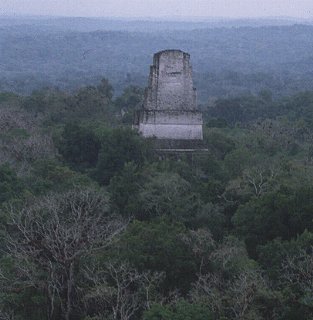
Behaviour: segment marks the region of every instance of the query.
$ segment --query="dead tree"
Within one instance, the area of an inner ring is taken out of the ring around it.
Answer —
[[[260,273],[256,270],[244,270],[229,280],[225,280],[220,273],[210,273],[199,275],[198,279],[194,284],[191,293],[191,299],[195,302],[202,302],[209,306],[212,311],[221,318],[226,317],[230,319],[239,320],[246,319],[248,314],[252,312],[257,313],[257,307],[253,305],[260,291],[266,288],[266,284]]]
[[[229,300],[229,308],[231,312],[232,319],[245,319],[247,315],[253,307],[253,303],[258,295],[259,290],[265,289],[265,282],[261,275],[258,271],[254,270],[247,270],[240,273],[232,282],[229,286],[228,290]]]
[[[74,306],[77,301],[77,288],[76,279],[80,260],[94,252],[110,245],[115,238],[125,227],[125,222],[108,215],[108,200],[106,194],[90,189],[80,189],[61,194],[52,194],[41,199],[21,210],[10,209],[11,219],[8,232],[7,242],[8,254],[12,256],[16,263],[16,269],[22,284],[35,287],[45,293],[50,303],[48,318],[53,319],[59,302],[62,313],[62,318],[69,320]],[[41,278],[43,274],[47,275],[45,279]]]
[[[0,109],[0,164],[8,163],[13,166],[16,167],[18,174],[25,174],[30,168],[30,163],[36,160],[41,159],[54,158],[56,154],[56,150],[51,136],[40,129],[38,118],[36,121],[28,114],[24,110],[13,108],[4,107]]]
[[[86,308],[89,305],[94,305],[98,316],[104,318],[109,315],[115,320],[131,320],[139,309],[144,310],[149,309],[152,304],[159,300],[156,290],[163,278],[163,273],[140,272],[133,268],[128,263],[108,263],[103,266],[95,266],[86,268],[85,275],[91,284],[89,292],[85,296]]]
[[[284,260],[282,267],[282,279],[286,281],[290,284],[298,287],[301,291],[304,294],[313,292],[313,247],[307,248],[307,251],[301,250],[297,255],[289,256]]]
[[[199,229],[201,230],[191,231],[187,237],[186,242],[191,248],[196,257],[200,258],[201,263],[197,280],[193,284],[190,296],[191,301],[198,303],[205,303],[215,313],[218,318],[223,318],[240,320],[245,319],[249,315],[258,313],[258,306],[253,305],[257,297],[262,290],[266,288],[266,284],[259,270],[251,268],[243,268],[238,260],[249,259],[244,245],[238,239],[231,237],[225,238],[223,242],[219,244],[214,241],[208,231]],[[210,266],[205,269],[204,266]]]

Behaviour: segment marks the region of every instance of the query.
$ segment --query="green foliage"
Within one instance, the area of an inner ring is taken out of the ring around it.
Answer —
[[[95,182],[88,177],[84,175],[74,171],[58,162],[54,160],[44,160],[34,163],[31,173],[31,177],[24,178],[29,188],[34,194],[38,195],[53,191],[57,192],[61,192],[66,191],[74,187],[85,187],[95,185]]]
[[[210,108],[202,107],[207,125],[204,130],[207,153],[163,156],[152,150],[152,144],[130,128],[133,113],[142,103],[143,89],[131,85],[131,74],[124,82],[128,86],[120,96],[120,87],[114,100],[112,85],[106,80],[69,92],[53,89],[38,90],[27,96],[0,92],[0,223],[1,241],[0,270],[0,317],[23,319],[64,319],[65,305],[72,305],[72,319],[117,319],[133,303],[140,301],[130,320],[232,319],[295,319],[312,320],[312,271],[313,221],[312,110],[313,96],[311,91],[284,98],[277,98],[277,88],[269,92],[263,84],[254,88],[258,94],[235,97],[227,91],[228,98],[210,100]],[[244,75],[226,71],[219,75],[212,73],[214,81],[231,81],[232,85],[249,81],[269,81],[264,74]],[[108,243],[102,243],[100,238],[120,223],[121,215],[127,222],[119,239],[108,237]],[[107,221],[92,219],[79,223],[93,206],[106,217],[110,216],[113,220]],[[67,257],[69,248],[79,248],[73,266]],[[100,237],[91,249],[90,243],[95,235]],[[75,275],[75,281],[68,282],[71,269]],[[29,227],[31,237],[25,238],[25,227]],[[91,189],[97,197],[88,198]]]
[[[217,100],[213,108],[210,108],[208,111],[210,116],[219,119],[219,123],[223,125],[223,121],[232,126],[233,126],[237,123],[243,122],[247,122],[264,117],[264,114],[268,115],[273,108],[273,104],[271,96],[271,93],[267,91],[263,91],[257,96],[244,96],[226,99],[221,99]]]
[[[221,118],[211,118],[206,124],[207,127],[210,128],[223,128],[227,127],[227,121]]]
[[[39,91],[34,91],[31,96],[25,98],[24,102],[23,103],[23,108],[24,108],[29,112],[40,113],[44,112],[48,103],[45,100],[47,99],[46,94],[46,90],[43,90]]]
[[[111,102],[113,95],[113,88],[107,79],[102,79],[98,86],[89,86],[79,89],[70,102],[70,105],[72,114],[72,118],[77,119],[95,119],[102,118],[106,122],[112,122],[114,118],[112,113],[112,109]]]
[[[133,162],[128,162],[130,163],[126,163],[123,169],[120,173],[116,175],[110,180],[109,191],[111,195],[111,199],[113,207],[113,210],[124,216],[133,217],[140,217],[140,212],[141,208],[138,202],[138,194],[141,188],[143,182],[143,178],[137,167]]]
[[[1,92],[0,95],[0,104],[6,103],[7,105],[7,103],[18,102],[19,98],[20,97],[16,94],[12,92]]]
[[[60,141],[58,143],[58,148],[60,153],[63,157],[66,162],[75,169],[82,170],[94,167],[97,163],[101,145],[99,139],[94,132],[90,129],[75,123],[66,124],[62,133]]]
[[[4,165],[0,166],[0,205],[10,200],[12,200],[16,198],[21,198],[25,189],[25,186],[23,180],[17,177],[16,172],[11,168],[7,165]]]
[[[258,259],[263,268],[266,270],[273,281],[277,281],[281,275],[281,270],[284,260],[288,257],[297,255],[302,250],[306,250],[313,246],[313,233],[306,230],[297,237],[288,241],[277,238],[273,240],[268,242],[264,245],[258,247],[259,259]]]
[[[0,262],[2,266],[2,275],[1,282],[4,295],[0,299],[7,309],[11,305],[20,303],[20,307],[14,307],[14,311],[22,315],[28,314],[28,318],[38,319],[37,314],[41,308],[42,314],[48,314],[49,319],[65,319],[75,317],[76,311],[72,310],[72,306],[80,301],[78,295],[78,281],[82,276],[80,268],[84,259],[88,259],[94,250],[98,251],[110,245],[112,239],[123,229],[123,222],[115,217],[109,217],[109,201],[106,193],[101,190],[86,187],[69,190],[61,194],[52,193],[24,204],[23,208],[12,207],[5,239],[7,247],[7,256]],[[49,291],[52,286],[54,291]]]
[[[122,117],[122,122],[125,124],[131,125],[133,121],[134,115],[134,111],[140,107],[143,102],[144,91],[142,88],[134,86],[130,86],[130,87],[125,88],[123,94],[115,100],[114,105],[115,103],[115,108],[117,108],[120,113]]]
[[[302,233],[306,228],[311,231],[313,228],[313,218],[312,214],[313,206],[312,200],[313,190],[310,186],[303,186],[302,188],[294,190],[290,188],[282,188],[278,191],[266,194],[260,198],[251,199],[247,204],[240,206],[233,219],[237,232],[244,238],[251,253],[255,253],[255,250],[258,245],[263,245],[268,241],[278,238],[288,240]]]
[[[164,282],[164,287],[168,290],[177,287],[183,290],[187,290],[195,276],[195,264],[192,258],[191,252],[187,245],[183,241],[182,237],[186,231],[185,227],[179,223],[172,222],[168,219],[164,218],[160,218],[149,222],[134,221],[129,227],[126,232],[122,237],[119,247],[119,258],[128,261],[139,270],[150,270],[154,271],[165,272],[166,278]]]
[[[224,159],[225,156],[230,152],[235,149],[235,143],[233,140],[226,136],[222,133],[214,129],[210,129],[210,130],[203,132],[205,133],[204,138],[204,140],[206,144],[213,154],[219,159]]]
[[[155,305],[148,311],[144,312],[143,320],[208,320],[213,319],[212,313],[207,306],[196,304],[189,303],[185,301],[179,301],[173,306],[169,306]]]
[[[149,143],[142,138],[135,132],[128,128],[117,128],[112,130],[106,135],[101,137],[101,147],[95,172],[95,176],[97,181],[102,184],[109,184],[111,178],[122,170],[126,162],[133,162],[137,165],[141,166],[149,156]]]
[[[170,173],[165,172],[161,173],[155,173],[150,176],[138,196],[144,216],[151,217],[157,217],[162,215],[166,215],[174,217],[180,220],[185,221],[190,218],[189,214],[193,211],[196,215],[197,207],[197,201],[196,199],[197,195],[192,192],[191,185],[184,179],[175,173]]]
[[[107,79],[106,80],[105,78],[101,80],[99,85],[96,87],[98,92],[109,102],[112,100],[113,96],[114,90],[112,86]]]
[[[301,119],[302,120],[307,124],[309,128],[313,129],[313,114],[312,110],[313,104],[313,96],[312,92],[309,91],[297,94],[289,99],[286,99],[282,102],[280,107],[282,111],[281,112],[287,113],[288,117],[293,121]]]
[[[2,23],[9,26],[1,28],[1,39],[8,39],[12,44],[2,48],[3,71],[0,86],[1,91],[14,91],[25,94],[43,86],[56,87],[69,91],[90,84],[96,83],[104,75],[111,80],[118,94],[129,85],[146,85],[147,68],[151,59],[150,54],[161,48],[184,48],[188,51],[192,48],[192,56],[200,102],[205,104],[209,98],[229,96],[233,97],[249,93],[258,93],[262,90],[271,90],[274,97],[288,95],[300,89],[311,89],[312,75],[306,71],[312,69],[311,51],[312,25],[299,25],[299,21],[247,20],[189,22],[117,21],[103,19],[93,20],[80,20],[69,18],[61,21],[57,19],[39,20],[31,18],[24,18],[18,22],[14,19],[5,17]],[[243,112],[244,116],[248,116],[249,112]],[[206,57],[210,51],[210,60]],[[264,98],[260,96],[261,103]]]
[[[249,162],[250,155],[249,151],[245,148],[239,148],[229,153],[225,158],[225,166],[228,171],[230,178],[236,177],[236,176],[240,175]]]
[[[173,319],[174,315],[174,312],[168,307],[160,305],[153,305],[152,308],[144,313],[144,320],[169,320]]]
[[[75,121],[91,119],[97,119],[101,118],[104,122],[111,122],[114,118],[111,105],[113,94],[113,89],[110,83],[106,79],[102,79],[97,86],[91,86],[83,87],[73,94],[69,94],[59,90],[47,88],[34,91],[31,95],[24,98],[22,106],[25,110],[34,114],[44,117],[45,121],[50,125],[54,123],[65,123],[71,121]]]

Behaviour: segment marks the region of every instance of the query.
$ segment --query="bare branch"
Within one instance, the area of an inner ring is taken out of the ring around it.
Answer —
[[[78,263],[82,257],[89,255],[96,250],[100,250],[112,244],[117,235],[125,229],[126,223],[116,217],[108,216],[108,199],[106,195],[92,189],[80,189],[70,191],[62,195],[51,194],[17,212],[11,207],[10,214],[11,220],[7,240],[8,253],[15,259],[17,272],[24,285],[33,286],[45,293],[50,301],[50,317],[52,318],[55,307],[56,300],[60,300],[64,318],[69,320],[77,292],[75,281]],[[46,279],[42,279],[42,273],[46,274]]]
[[[135,269],[131,267],[126,263],[119,264],[111,263],[107,263],[104,267],[96,266],[85,268],[85,276],[92,284],[91,290],[85,295],[85,300],[87,305],[91,304],[96,306],[99,315],[104,316],[108,312],[113,315],[113,319],[118,320],[128,320],[132,318],[139,309],[149,309],[152,303],[156,302],[155,289],[163,278],[163,274],[147,272],[140,273]]]

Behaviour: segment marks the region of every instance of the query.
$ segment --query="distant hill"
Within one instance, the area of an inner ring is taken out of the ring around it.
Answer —
[[[0,90],[5,90],[26,93],[44,86],[54,86],[70,90],[82,85],[95,83],[104,76],[111,81],[118,94],[125,87],[129,85],[145,86],[153,54],[161,49],[178,48],[190,53],[194,69],[196,85],[198,89],[201,103],[212,97],[254,92],[269,88],[276,95],[283,95],[306,89],[313,89],[313,26],[309,24],[305,25],[294,24],[295,20],[217,20],[182,22],[184,21],[143,21],[76,18],[25,18],[15,19],[6,17],[0,20],[0,45],[1,49],[0,70]]]
[[[34,27],[42,27],[68,31],[68,30],[77,31],[87,31],[106,30],[123,31],[152,32],[166,30],[188,30],[226,27],[227,28],[248,26],[252,27],[269,26],[279,26],[299,24],[313,24],[313,20],[305,19],[300,19],[285,17],[270,18],[254,19],[253,18],[247,19],[213,18],[175,18],[175,17],[163,19],[147,18],[135,18],[131,19],[119,18],[97,18],[75,17],[70,18],[64,17],[40,17],[22,16],[18,17],[12,16],[0,16],[0,26],[13,26],[28,25]]]

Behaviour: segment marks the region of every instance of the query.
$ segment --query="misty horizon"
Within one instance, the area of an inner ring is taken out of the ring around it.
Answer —
[[[307,21],[313,21],[313,17],[307,17],[285,16],[240,16],[236,17],[226,16],[177,16],[173,15],[155,16],[99,16],[67,15],[31,14],[1,13],[0,13],[0,16],[7,18],[32,18],[45,19],[49,18],[54,19],[64,18],[87,19],[97,19],[118,20],[141,21],[161,21],[194,22],[218,21],[225,20],[274,20]]]
[[[0,0],[0,15],[58,17],[122,18],[137,19],[207,19],[254,19],[258,18],[263,19],[283,18],[292,19],[312,19],[313,13],[313,2],[306,0],[290,1],[292,0],[276,0],[274,4],[271,0],[265,0],[261,2],[254,0],[240,0],[235,1],[225,0],[197,0],[193,1],[187,0],[135,0],[131,1],[121,0],[108,0],[104,2],[100,0],[69,0],[65,2],[60,0],[49,0],[45,1],[39,0],[26,0],[22,3],[17,0]]]

